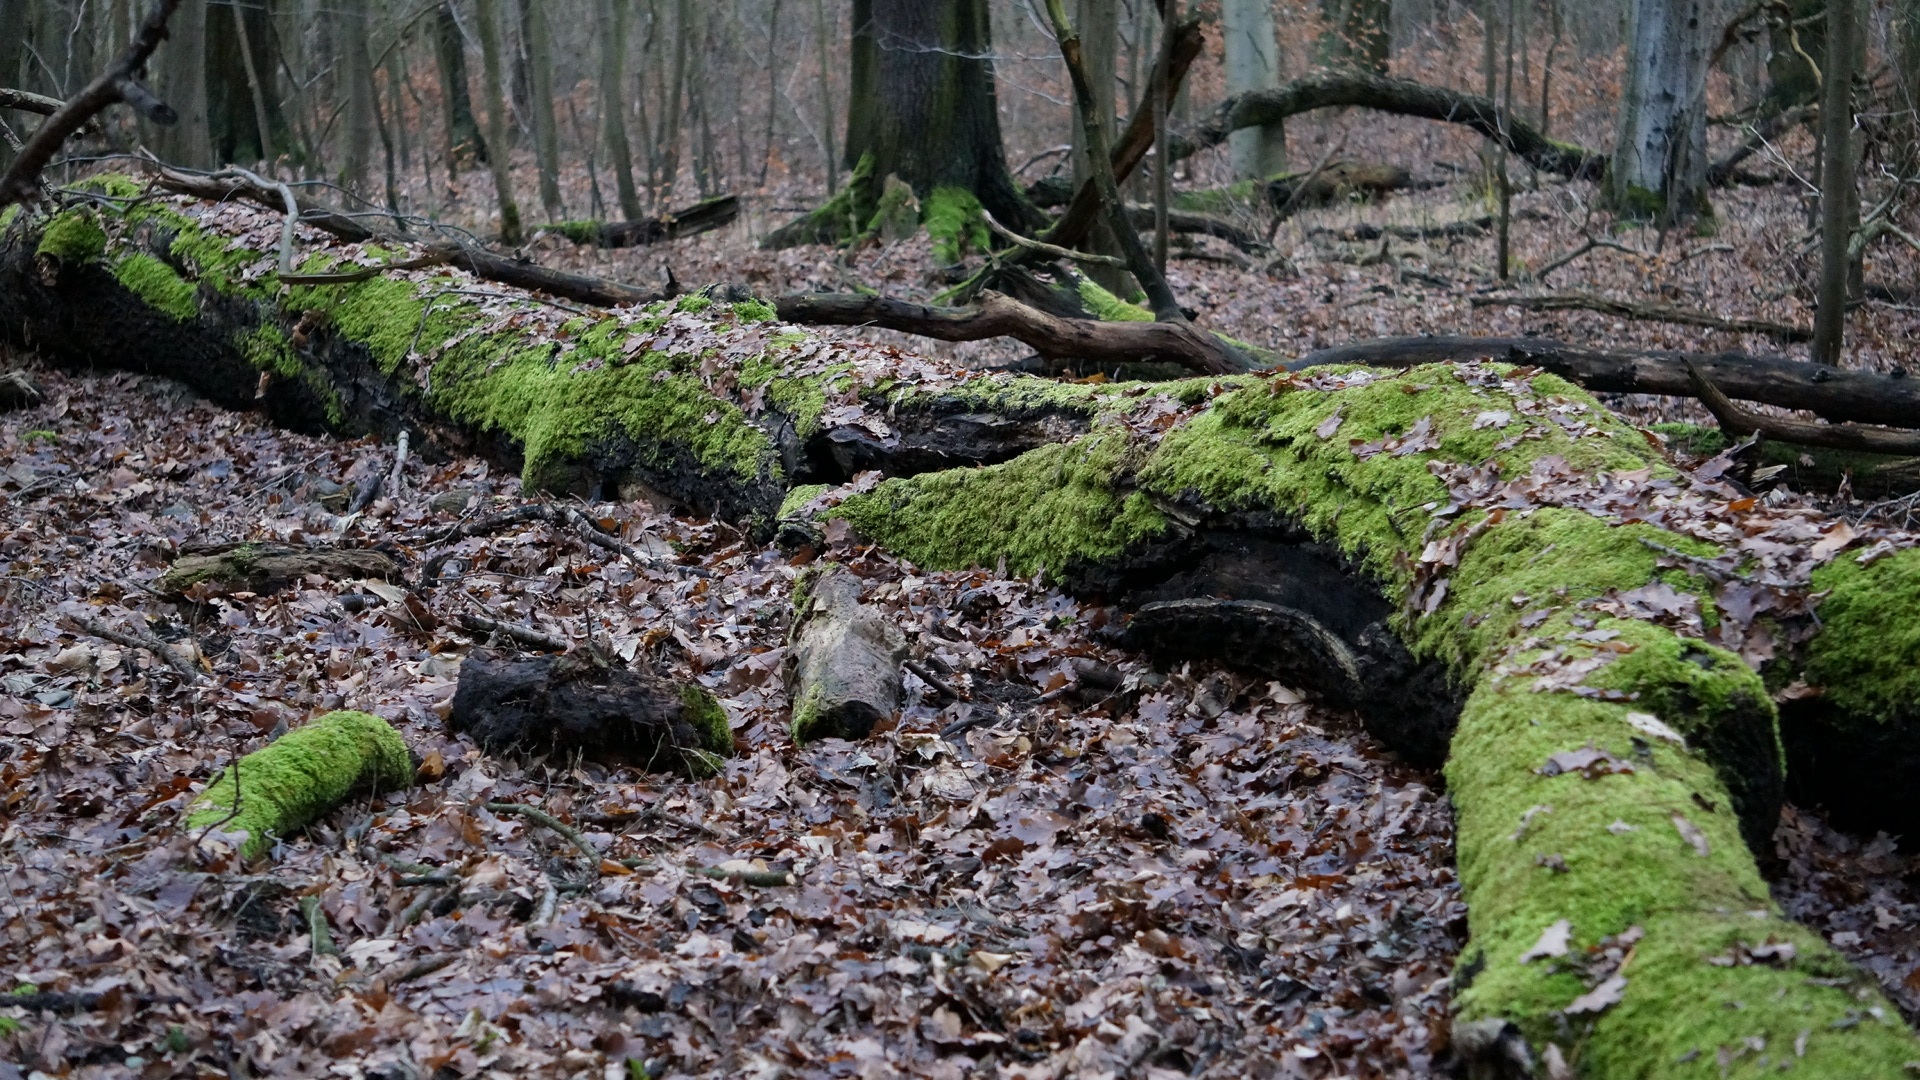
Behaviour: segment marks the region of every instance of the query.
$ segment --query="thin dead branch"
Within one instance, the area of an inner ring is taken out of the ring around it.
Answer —
[[[1626,300],[1585,293],[1560,293],[1523,296],[1473,296],[1470,301],[1473,307],[1506,306],[1532,311],[1556,311],[1585,310],[1632,320],[1685,325],[1726,332],[1764,334],[1784,341],[1801,342],[1811,339],[1810,328],[1759,320],[1721,318],[1706,312],[1665,304]]]

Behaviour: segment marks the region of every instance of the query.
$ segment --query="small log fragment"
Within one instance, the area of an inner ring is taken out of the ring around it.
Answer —
[[[203,583],[225,591],[245,591],[262,594],[274,592],[310,574],[332,579],[351,578],[398,579],[400,566],[388,556],[372,549],[305,548],[271,543],[250,542],[196,551],[178,559],[154,585],[157,592],[176,597]]]
[[[791,731],[797,743],[832,737],[856,739],[866,736],[877,722],[894,714],[902,697],[901,666],[906,657],[906,639],[901,631],[871,606],[860,602],[861,581],[839,565],[829,565],[810,581],[796,598],[792,656],[786,674],[792,709]]]
[[[605,665],[583,655],[513,658],[476,650],[462,663],[449,721],[454,730],[467,732],[488,752],[532,751],[635,766],[654,771],[675,771],[695,775],[708,773],[732,750],[733,736],[726,712],[704,688]]]
[[[268,851],[272,842],[320,818],[357,791],[407,788],[413,772],[409,751],[401,736],[384,719],[362,712],[340,711],[329,713],[236,761],[189,805],[183,824],[206,835],[240,833],[246,837],[239,848],[243,857],[254,858]]]
[[[648,218],[632,221],[599,221],[589,220],[561,222],[545,227],[579,244],[608,248],[620,248],[649,245],[689,237],[729,225],[738,218],[740,207],[737,195],[721,195]]]

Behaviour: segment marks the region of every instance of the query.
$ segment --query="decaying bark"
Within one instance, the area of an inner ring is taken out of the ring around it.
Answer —
[[[391,557],[374,549],[308,548],[261,542],[244,542],[190,551],[174,562],[153,587],[163,595],[178,596],[201,584],[219,592],[245,591],[260,594],[273,593],[309,575],[330,579],[375,579],[389,582],[400,577],[400,567]]]
[[[710,693],[699,687],[607,665],[591,657],[575,654],[518,658],[500,656],[481,650],[469,654],[462,664],[448,722],[456,730],[468,732],[481,747],[491,752],[529,752],[628,764],[651,770],[704,775],[732,751],[733,739],[726,713]]]
[[[857,739],[866,736],[877,723],[891,719],[899,706],[902,690],[901,663],[906,659],[906,636],[877,609],[861,601],[862,582],[845,568],[830,563],[809,577],[795,595],[791,657],[786,674],[792,713],[791,730],[797,743],[830,737]]]
[[[270,251],[228,251],[185,204],[87,207],[105,237],[69,243],[51,283],[34,269],[47,220],[17,219],[0,240],[0,327],[55,362],[161,367],[222,400],[347,433],[406,425],[427,441],[520,464],[528,487],[583,491],[633,477],[766,536],[778,521],[845,522],[860,537],[928,569],[1004,565],[1132,610],[1143,646],[1228,649],[1225,662],[1280,674],[1351,708],[1392,747],[1429,761],[1443,744],[1471,937],[1454,987],[1462,1025],[1509,1023],[1537,1051],[1550,1043],[1582,1077],[1719,1076],[1714,1048],[1754,1034],[1789,1046],[1809,1030],[1799,1068],[1811,1075],[1895,1075],[1920,1049],[1866,979],[1772,905],[1751,851],[1766,850],[1783,784],[1777,711],[1767,683],[1736,653],[1764,629],[1783,642],[1772,674],[1825,691],[1815,726],[1914,746],[1920,687],[1910,662],[1920,600],[1920,551],[1861,560],[1833,528],[1809,577],[1762,581],[1737,546],[1756,530],[1787,528],[1768,507],[1678,475],[1646,435],[1627,426],[1520,344],[1463,354],[1458,341],[1411,369],[1211,376],[1168,384],[1058,384],[1010,375],[961,375],[894,350],[818,340],[771,324],[767,305],[704,297],[591,319],[494,296],[484,308],[454,293],[464,280],[415,271],[337,286],[278,288]],[[1788,385],[1816,407],[1884,416],[1904,381],[1843,373],[1800,384],[1775,365],[1703,364],[1728,396]],[[1637,937],[1616,998],[1590,1009],[1595,982],[1532,951],[1559,919],[1571,923],[1571,950]],[[1654,390],[1671,367],[1605,355],[1581,357],[1612,390]],[[588,660],[539,660],[548,699],[612,679]],[[284,335],[286,352],[242,348],[263,333]],[[1673,613],[1719,611],[1715,629]]]

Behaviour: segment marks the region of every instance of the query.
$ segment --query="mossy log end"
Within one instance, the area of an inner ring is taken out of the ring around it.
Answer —
[[[1770,687],[1735,654],[1622,599],[1656,584],[1713,611],[1714,585],[1683,559],[1738,555],[1729,498],[1689,486],[1654,445],[1568,381],[1526,366],[1478,361],[1096,385],[953,372],[894,350],[813,338],[753,300],[727,306],[708,297],[587,317],[503,294],[475,304],[460,270],[410,274],[327,288],[276,288],[271,254],[245,245],[278,232],[270,214],[236,240],[208,233],[189,204],[101,202],[105,238],[41,277],[33,256],[45,219],[14,219],[0,242],[0,327],[59,362],[137,367],[156,364],[213,395],[237,376],[249,390],[222,399],[352,432],[416,426],[423,435],[523,464],[528,485],[570,488],[650,469],[657,488],[751,525],[843,518],[866,537],[928,568],[1007,565],[1134,608],[1143,645],[1160,630],[1278,653],[1281,642],[1316,660],[1279,671],[1355,708],[1389,744],[1431,761],[1443,744],[1471,935],[1457,979],[1462,1021],[1511,1021],[1538,1051],[1553,1042],[1582,1077],[1720,1077],[1717,1050],[1759,1035],[1783,1047],[1808,1032],[1799,1068],[1817,1075],[1895,1075],[1920,1047],[1864,979],[1772,905],[1750,850],[1764,847],[1781,794],[1783,759]],[[1790,592],[1845,605],[1767,678],[1824,686],[1825,729],[1906,734],[1916,708],[1909,653],[1888,658],[1898,619],[1920,609],[1920,578],[1907,555],[1860,566],[1847,551]],[[1423,687],[1399,710],[1365,700],[1367,684]],[[1560,919],[1571,925],[1568,954],[1527,957]],[[1658,513],[1660,499],[1711,503],[1705,520]],[[1726,1075],[1758,1075],[1757,1054],[1732,1058]],[[367,254],[315,245],[308,263]],[[1235,655],[1233,663],[1280,666],[1284,659]],[[1352,603],[1313,586],[1339,579]],[[835,487],[869,469],[888,478]]]
[[[468,732],[489,752],[525,751],[632,765],[652,770],[707,776],[733,750],[733,733],[725,709],[703,688],[613,667],[579,655],[510,658],[476,650],[462,662],[448,722],[456,730]]]
[[[902,689],[901,665],[907,656],[905,635],[875,608],[861,602],[861,580],[843,567],[829,563],[813,574],[795,591],[791,659],[786,672],[791,708],[791,731],[796,743],[831,737],[854,739],[865,737],[877,723],[891,718],[899,705]]]
[[[201,584],[224,591],[245,591],[261,594],[274,592],[310,574],[332,579],[367,578],[392,581],[399,576],[399,566],[385,553],[369,549],[304,548],[272,543],[248,542],[189,553],[176,560],[154,585],[157,592],[176,597]]]
[[[285,734],[262,749],[244,756],[214,780],[187,808],[184,826],[208,835],[245,834],[240,850],[244,858],[255,858],[269,851],[273,842],[318,819],[358,791],[402,789],[410,783],[413,771],[409,752],[399,733],[381,718],[363,712],[341,711],[327,714]]]

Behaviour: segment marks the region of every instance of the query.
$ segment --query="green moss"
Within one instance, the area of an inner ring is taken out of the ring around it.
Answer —
[[[1613,210],[1624,219],[1634,222],[1646,222],[1661,218],[1667,212],[1666,199],[1661,193],[1647,189],[1638,185],[1628,184],[1623,191],[1615,191],[1611,200]]]
[[[1153,322],[1153,313],[1142,306],[1124,301],[1089,278],[1081,277],[1077,282],[1076,287],[1082,304],[1092,317],[1105,321]]]
[[[700,734],[702,746],[686,751],[688,770],[694,775],[710,775],[717,770],[722,759],[733,755],[734,736],[728,714],[711,693],[693,684],[687,684],[681,688],[681,697],[686,716]]]
[[[180,321],[189,321],[197,318],[199,311],[196,286],[179,276],[173,268],[151,255],[142,252],[124,255],[113,262],[112,271],[120,283],[152,307]]]
[[[1816,610],[1822,626],[1807,647],[1806,679],[1824,688],[1829,701],[1851,716],[1884,722],[1920,716],[1920,622],[1911,615],[1920,601],[1920,549],[1907,549],[1863,567],[1846,554],[1813,572],[1813,587],[1829,593]]]
[[[0,232],[6,231],[19,217],[21,209],[19,203],[0,209]]]
[[[147,194],[148,190],[145,184],[129,175],[116,173],[105,173],[85,178],[73,185],[77,189],[94,193],[118,200],[135,199]]]
[[[941,471],[885,481],[870,493],[852,496],[831,513],[845,518],[863,535],[876,540],[926,567],[993,567],[1003,556],[1011,573],[1025,575],[1043,567],[1058,570],[1074,560],[1116,556],[1130,544],[1164,530],[1167,522],[1144,494],[1122,494],[1116,487],[1130,449],[1123,431],[1097,431],[1074,442],[1044,446],[999,466]]]
[[[981,205],[976,197],[965,189],[953,187],[934,188],[926,201],[922,220],[933,242],[934,257],[942,265],[956,265],[970,252],[990,250],[991,234],[985,222]]]
[[[243,757],[199,795],[188,808],[184,822],[186,829],[246,833],[242,856],[252,859],[268,851],[276,838],[284,837],[327,813],[355,791],[370,789],[394,790],[408,786],[413,771],[407,747],[398,732],[379,717],[359,712],[332,712],[286,734],[264,748]]]
[[[292,351],[292,343],[283,329],[273,324],[265,324],[248,333],[241,335],[238,342],[241,351],[255,368],[288,377],[299,377],[304,369]]]
[[[585,245],[597,245],[602,234],[602,223],[591,220],[574,220],[547,224],[543,228],[547,231],[557,233],[576,244]]]
[[[63,211],[51,218],[43,229],[35,256],[50,258],[69,266],[78,266],[99,260],[105,255],[107,235],[99,219],[90,209],[80,207]]]
[[[864,235],[874,236],[886,242],[895,242],[907,239],[917,232],[920,224],[920,207],[912,187],[890,173],[885,179],[873,211],[863,230]]]
[[[1172,202],[1174,208],[1185,211],[1227,216],[1244,211],[1263,197],[1266,181],[1248,179],[1236,182],[1226,187],[1175,193]]]
[[[702,312],[713,306],[713,299],[705,293],[692,293],[679,298],[675,305],[675,310],[679,312],[694,313]]]
[[[734,303],[732,307],[737,318],[745,323],[777,322],[778,314],[774,305],[764,300],[756,298]]]
[[[796,486],[790,489],[783,500],[777,515],[778,519],[786,519],[795,516],[801,508],[828,489],[828,484],[806,484]]]
[[[1446,774],[1457,808],[1459,871],[1469,906],[1470,941],[1454,1002],[1465,1020],[1496,1016],[1517,1021],[1535,1046],[1557,1041],[1580,1076],[1609,1077],[1750,1077],[1772,1072],[1752,1050],[1722,1066],[1721,1047],[1738,1050],[1749,1037],[1766,1039],[1774,1060],[1789,1060],[1796,1038],[1809,1031],[1804,1058],[1792,1059],[1801,1076],[1893,1076],[1917,1049],[1897,1017],[1863,1018],[1878,996],[1813,934],[1780,916],[1753,864],[1710,768],[1698,755],[1657,739],[1640,753],[1624,716],[1634,707],[1534,691],[1529,678],[1491,678],[1474,693],[1463,715]],[[1637,925],[1646,935],[1633,947],[1622,1000],[1592,1019],[1559,1015],[1587,986],[1564,962],[1519,960],[1548,926],[1564,918],[1573,926],[1574,952]],[[1586,779],[1574,772],[1548,777],[1539,771],[1550,755],[1590,744],[1633,763],[1635,771]],[[1756,945],[1771,941],[1792,942],[1797,957],[1784,965],[1718,966],[1710,959],[1730,956],[1734,942]],[[1677,814],[1701,832],[1709,852],[1702,857],[1673,822]]]
[[[871,152],[862,155],[845,185],[827,202],[815,210],[781,227],[763,241],[763,246],[775,248],[808,243],[843,244],[859,236],[873,214],[875,197],[873,171],[876,166]]]

